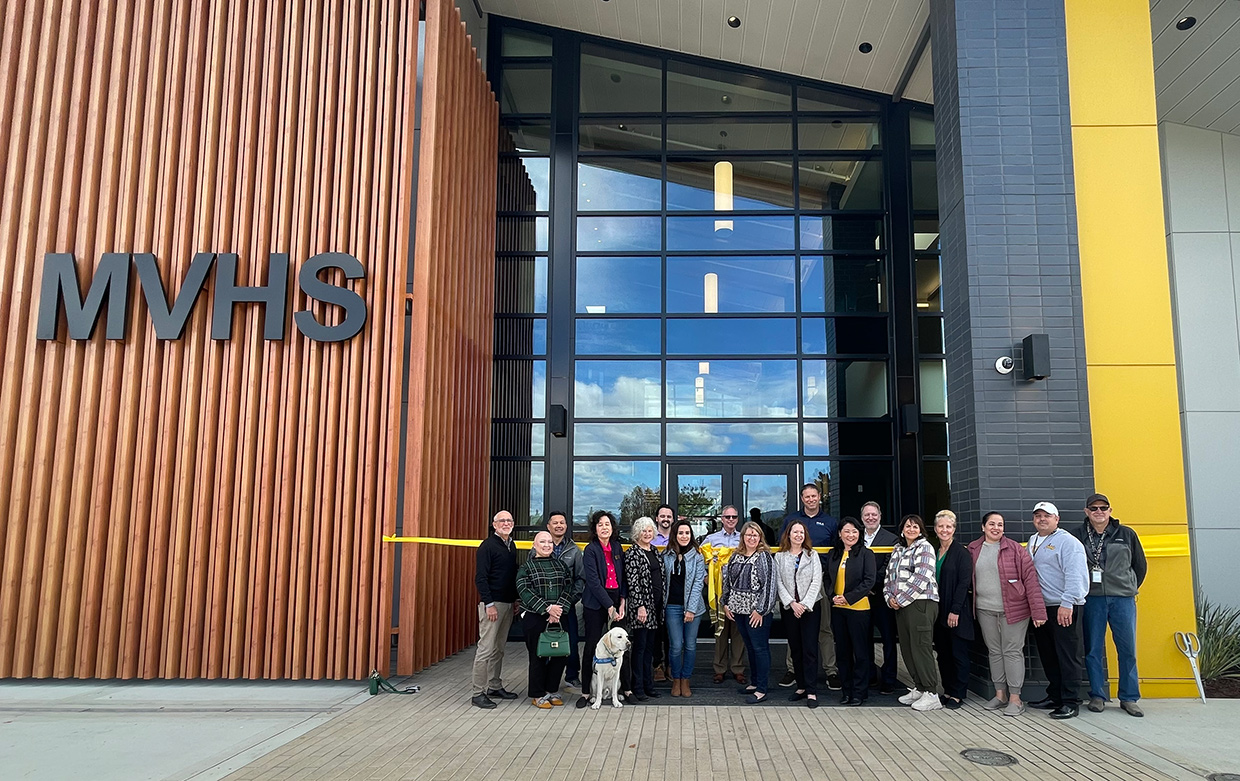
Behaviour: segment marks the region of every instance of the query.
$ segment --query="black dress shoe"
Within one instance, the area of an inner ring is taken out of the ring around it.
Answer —
[[[940,703],[947,709],[959,709],[963,706],[963,701],[944,695],[940,695]]]
[[[795,691],[788,696],[788,700],[794,702],[799,701],[807,696],[805,691],[797,692]]]
[[[507,700],[516,699],[518,695],[501,687],[501,688],[494,690],[488,690],[485,695],[492,698],[499,698]]]
[[[648,700],[648,697],[644,693],[640,692],[635,692],[632,694],[626,696],[626,700],[634,700],[640,702],[644,702]]]
[[[486,709],[493,709],[497,707],[496,703],[483,693],[472,697],[471,702],[475,707]]]
[[[1079,707],[1076,705],[1062,705],[1051,711],[1050,718],[1058,720],[1073,718],[1079,715]]]
[[[651,699],[661,697],[660,693],[654,690],[646,690],[645,693],[646,697]]]
[[[888,683],[884,682],[879,685],[879,690],[880,694],[890,694],[895,693],[896,689],[895,685]]]
[[[753,694],[757,690],[756,687],[750,686],[742,686],[737,689],[737,694]]]
[[[1044,697],[1044,698],[1034,702],[1027,703],[1027,707],[1042,710],[1051,710],[1060,707],[1060,703],[1058,703],[1049,697]]]
[[[859,699],[854,697],[846,704],[851,707],[855,707],[863,705],[865,701],[864,699]]]
[[[840,705],[850,705],[853,701],[853,697],[849,694],[845,694],[839,699]]]
[[[817,708],[819,703],[817,697],[808,699],[807,706],[812,709]]]
[[[576,709],[582,709],[587,707],[590,703],[590,697],[584,695],[579,697],[575,705]]]

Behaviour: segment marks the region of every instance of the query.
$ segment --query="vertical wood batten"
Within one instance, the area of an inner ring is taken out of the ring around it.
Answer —
[[[406,183],[411,157],[417,19],[404,2],[156,2],[149,0],[16,2],[6,3],[0,49],[0,328],[0,677],[362,677],[373,667],[388,671],[391,558],[379,535],[394,530],[404,291],[411,189]],[[209,339],[216,280],[207,281],[180,340],[157,341],[133,270],[125,340],[105,341],[102,324],[89,340],[36,341],[34,334],[43,257],[56,250],[74,253],[85,292],[104,252],[152,252],[170,303],[176,299],[196,251],[237,252],[237,285],[267,285],[269,252],[288,252],[290,304],[264,316],[287,318],[283,342],[263,339],[264,314],[249,303],[224,312],[235,328],[225,343]],[[297,271],[312,254],[343,251],[360,259],[367,277],[347,284],[367,301],[369,317],[361,334],[342,344],[309,343],[295,328],[291,313],[308,308],[321,323],[340,323],[340,309],[305,299],[297,285]]]

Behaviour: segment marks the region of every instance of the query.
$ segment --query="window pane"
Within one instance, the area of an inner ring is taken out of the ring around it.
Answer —
[[[599,314],[618,313],[656,313],[661,311],[661,288],[660,257],[579,257],[576,261],[576,312],[581,313]]]
[[[546,320],[542,318],[500,318],[495,320],[495,334],[494,351],[497,356],[508,355],[546,355]]]
[[[799,123],[798,136],[798,148],[803,151],[812,150],[876,150],[881,148],[881,138],[880,127],[877,121],[826,119],[822,120],[807,120]]]
[[[661,366],[659,361],[577,361],[575,369],[574,413],[577,418],[607,417],[630,418],[656,418],[661,416],[661,398],[662,392]]]
[[[803,414],[808,417],[882,417],[888,414],[887,364],[883,361],[840,361],[806,360],[803,364]]]
[[[804,453],[808,456],[851,456],[892,455],[892,428],[890,423],[808,423],[804,423]]]
[[[498,188],[497,206],[499,211],[547,211],[549,207],[550,186],[549,181],[550,158],[526,158],[500,157],[498,165]]]
[[[915,210],[938,210],[938,198],[936,164],[934,160],[913,160],[911,164],[912,168],[912,205]]]
[[[914,220],[914,248],[919,251],[931,251],[936,252],[940,250],[939,222],[937,218],[919,218]]]
[[[945,360],[927,360],[920,362],[920,382],[921,414],[926,415],[947,415],[947,393],[945,369]]]
[[[885,354],[889,352],[887,320],[874,318],[805,318],[802,322],[802,351],[811,354]]]
[[[496,250],[500,252],[545,252],[548,246],[549,224],[548,217],[502,217],[497,220]]]
[[[879,258],[821,257],[803,257],[801,261],[802,298],[801,305],[803,312],[888,312],[888,294],[886,290],[884,269],[885,261]]]
[[[667,201],[669,210],[724,211],[766,209],[792,209],[795,205],[792,176],[791,161],[755,161],[743,159],[731,161],[669,161],[667,165]]]
[[[493,426],[492,452],[493,456],[542,457],[545,452],[545,434],[546,426],[545,422],[527,423],[495,422]]]
[[[918,309],[924,311],[942,311],[941,292],[940,262],[938,257],[920,257],[915,260],[916,278],[916,304]]]
[[[495,302],[497,314],[522,314],[543,313],[547,312],[547,257],[525,257],[499,258],[496,263],[496,283]]]
[[[550,124],[546,121],[513,121],[509,120],[501,129],[499,144],[499,152],[544,153],[550,153]]]
[[[628,527],[639,517],[652,516],[661,500],[661,464],[657,461],[576,461],[573,467],[573,517],[575,526],[588,526],[590,515],[597,510],[607,510],[615,515],[620,528],[616,530],[627,536]]]
[[[519,525],[540,525],[543,521],[544,489],[544,463],[540,461],[497,461],[492,461],[491,476],[491,491],[492,513],[502,509],[509,510]]]
[[[922,421],[922,452],[924,456],[948,456],[948,424],[944,422]]]
[[[791,107],[791,90],[789,85],[749,74],[736,73],[673,60],[668,63],[667,103],[669,112],[724,112],[789,111]]]
[[[797,451],[797,423],[667,423],[667,455],[795,455]]]
[[[640,217],[580,217],[577,221],[577,249],[582,252],[591,251],[658,251],[661,247],[661,218],[656,216]]]
[[[795,242],[794,218],[781,216],[744,217],[669,217],[667,221],[667,250],[700,251],[727,250],[753,251],[792,250]]]
[[[797,103],[799,111],[877,111],[880,106],[877,102],[850,95],[833,93],[829,91],[803,87],[798,87],[798,98]]]
[[[661,423],[644,423],[626,422],[624,423],[576,423],[573,428],[573,451],[575,455],[661,456]]]
[[[591,318],[576,320],[576,353],[581,354],[659,354],[661,350],[661,323],[658,319],[646,320],[622,319],[598,319]]]
[[[872,252],[882,249],[883,226],[881,219],[804,215],[800,219],[800,238],[802,251],[849,251]]]
[[[878,160],[848,161],[832,160],[807,161],[803,160],[799,163],[799,183],[800,205],[801,209],[822,210],[884,210],[882,162]]]
[[[892,465],[890,461],[805,461],[805,480],[819,486],[823,499],[823,508],[837,518],[848,514],[859,518],[861,505],[868,501],[878,502],[884,513],[884,526],[893,527],[899,516],[893,505],[892,476]]]
[[[584,121],[579,124],[579,150],[584,152],[595,151],[659,151],[662,147],[662,125],[657,122],[646,122],[639,120],[635,122],[613,121],[606,122],[596,121]]]
[[[926,149],[931,150],[935,149],[935,128],[933,116],[912,113],[910,117],[910,144],[913,149]]]
[[[667,361],[667,418],[772,418],[795,417],[797,406],[797,381],[795,361],[736,361],[722,360],[700,361]]]
[[[550,37],[528,31],[516,29],[505,29],[503,33],[501,52],[502,57],[552,57],[552,45]]]
[[[582,48],[580,78],[580,109],[581,113],[600,112],[653,113],[662,111],[662,67],[659,59],[626,51],[621,51],[586,43]]]
[[[941,354],[945,352],[944,347],[943,318],[926,316],[918,318],[917,325],[917,349],[919,353],[928,354]]]
[[[667,312],[694,313],[761,312],[791,312],[795,310],[795,257],[675,257],[667,259]]]
[[[501,79],[500,104],[502,114],[550,114],[551,104],[551,66],[523,67],[509,65],[504,67]]]
[[[939,509],[951,507],[950,482],[950,466],[948,461],[928,461],[922,461],[923,499],[923,505],[926,515],[930,515]]]
[[[673,153],[681,151],[696,152],[719,150],[792,150],[792,131],[790,123],[767,120],[757,121],[746,121],[740,118],[716,118],[712,119],[670,119],[667,128],[668,152]]]
[[[795,320],[790,318],[753,318],[737,319],[715,318],[697,318],[693,319],[668,319],[667,324],[667,353],[678,355],[698,354],[702,355],[789,354],[796,353]]]
[[[655,159],[609,158],[580,160],[578,167],[578,210],[583,212],[594,211],[659,211],[662,204],[662,163]]]
[[[493,418],[545,418],[546,360],[503,359],[494,361],[493,394]]]

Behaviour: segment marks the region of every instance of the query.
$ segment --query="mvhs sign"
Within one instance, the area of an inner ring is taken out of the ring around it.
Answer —
[[[136,268],[156,337],[162,340],[179,340],[212,265],[216,266],[210,338],[223,341],[230,338],[233,305],[253,302],[263,307],[265,340],[284,339],[289,265],[287,253],[270,254],[266,286],[239,286],[235,283],[237,254],[201,252],[195,254],[182,286],[170,305],[152,253],[104,253],[83,300],[72,253],[49,253],[45,255],[36,335],[39,340],[56,340],[60,313],[63,307],[70,339],[90,339],[106,299],[107,305],[105,335],[108,340],[124,339],[128,307],[130,262]],[[322,281],[320,272],[338,268],[348,280],[364,278],[364,267],[353,255],[329,251],[312,256],[299,270],[298,285],[306,296],[342,308],[345,315],[339,325],[321,325],[310,311],[297,311],[293,317],[297,329],[309,339],[324,342],[344,341],[358,334],[366,323],[367,309],[364,299],[352,290]]]

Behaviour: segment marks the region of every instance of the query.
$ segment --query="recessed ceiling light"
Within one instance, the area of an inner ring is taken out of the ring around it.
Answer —
[[[1192,28],[1196,23],[1196,18],[1191,16],[1186,16],[1177,21],[1176,28],[1182,31],[1186,31]]]
[[[861,53],[866,54],[870,53],[873,49],[872,44],[868,42],[863,42],[859,45],[858,49]]]
[[[730,104],[732,100],[730,96],[725,94],[721,96],[721,102],[724,104]]]
[[[727,21],[728,26],[734,29],[738,29],[741,25],[741,21],[739,17],[733,15],[728,18]]]
[[[620,83],[622,79],[618,73],[612,73],[609,77],[613,83]]]

